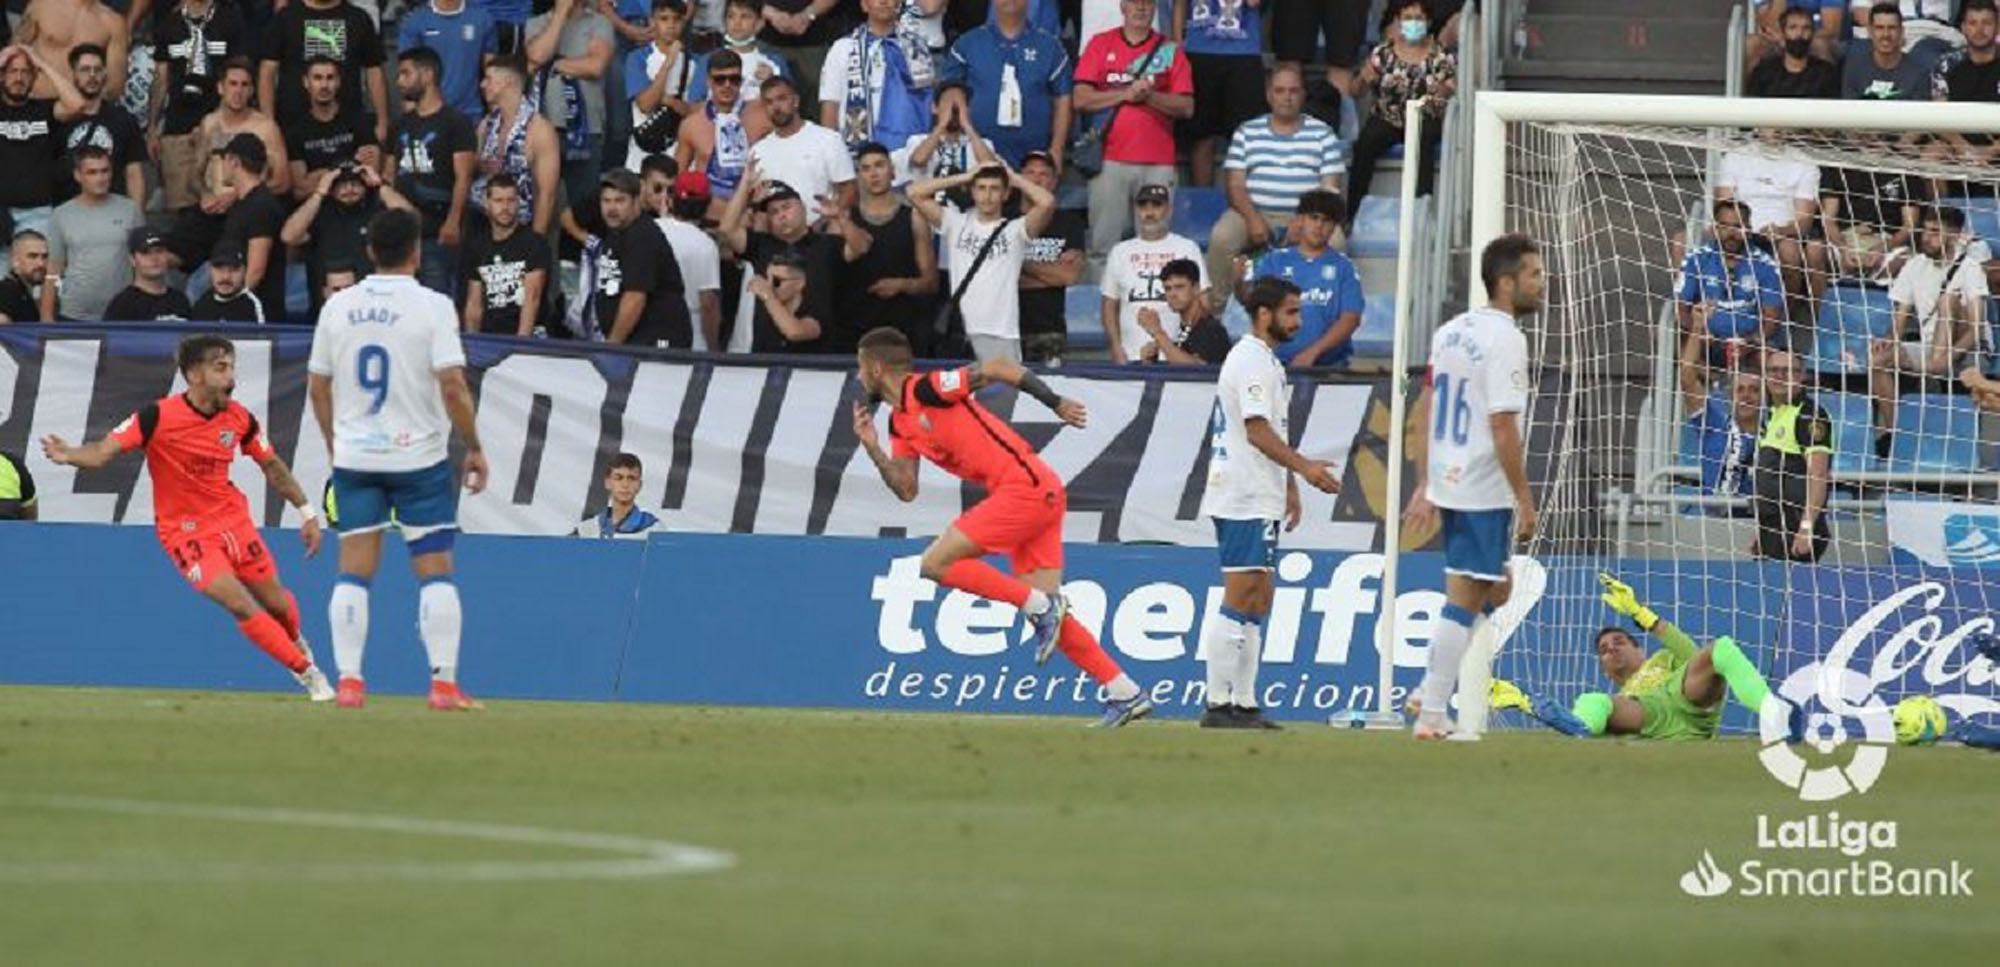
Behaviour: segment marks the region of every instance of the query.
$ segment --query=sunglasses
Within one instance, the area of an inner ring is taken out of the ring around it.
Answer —
[[[710,85],[740,85],[743,81],[743,74],[714,74],[709,77]]]

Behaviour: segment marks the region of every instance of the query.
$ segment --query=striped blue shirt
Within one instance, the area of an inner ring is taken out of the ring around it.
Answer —
[[[1244,171],[1247,189],[1253,204],[1261,212],[1292,213],[1301,194],[1320,187],[1323,178],[1343,175],[1345,148],[1331,127],[1311,115],[1302,115],[1298,132],[1288,136],[1272,130],[1269,114],[1242,123],[1232,137],[1225,163],[1225,170]]]

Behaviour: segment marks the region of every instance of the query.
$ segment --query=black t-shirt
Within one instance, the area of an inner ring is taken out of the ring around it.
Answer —
[[[1862,169],[1828,167],[1823,169],[1820,190],[1821,197],[1839,200],[1838,223],[1844,226],[1873,225],[1885,236],[1903,228],[1903,205],[1922,206],[1929,201],[1931,193],[1927,180],[1908,175]]]
[[[183,292],[169,285],[163,294],[156,295],[145,291],[135,285],[127,287],[112,298],[105,309],[104,320],[122,322],[187,320],[192,318],[192,307]]]
[[[761,274],[774,256],[782,252],[791,252],[801,257],[806,265],[806,284],[800,314],[817,320],[826,326],[832,319],[841,273],[846,269],[842,240],[836,236],[810,231],[796,242],[788,243],[765,232],[749,232],[742,259]],[[756,303],[755,297],[746,291],[742,297]]]
[[[518,226],[507,239],[495,243],[488,228],[482,227],[468,232],[461,248],[460,278],[479,282],[482,307],[481,332],[513,335],[518,328],[525,292],[525,281],[530,272],[545,272],[544,291],[547,285],[546,275],[552,263],[545,241],[526,227]]]
[[[241,323],[262,323],[270,321],[265,312],[262,301],[253,293],[245,292],[229,299],[219,299],[212,288],[195,302],[188,316],[193,321],[236,322]]]
[[[1809,57],[1804,70],[1794,73],[1786,68],[1784,55],[1776,53],[1754,66],[1745,85],[1751,97],[1839,99],[1840,95],[1840,70],[1832,64],[1816,57]]]
[[[366,229],[370,220],[385,207],[372,191],[359,205],[344,207],[329,197],[322,200],[318,211],[310,227],[311,241],[307,247],[306,262],[312,292],[318,292],[328,265],[344,262],[353,267],[360,274],[365,274],[370,266],[366,256]]]
[[[153,17],[154,63],[168,65],[169,84],[165,92],[167,99],[161,117],[163,135],[180,135],[193,131],[203,116],[220,104],[216,86],[224,62],[231,57],[250,55],[249,34],[242,14],[233,3],[211,2],[208,16],[191,24],[179,9],[156,9]],[[202,41],[196,44],[194,36],[198,29]]]
[[[1048,264],[1058,262],[1066,250],[1086,250],[1086,227],[1084,219],[1076,212],[1058,209],[1041,235],[1031,239],[1023,262]],[[1020,330],[1023,335],[1057,333],[1066,332],[1065,291],[1062,287],[1024,288],[1019,292]]]
[[[883,298],[873,295],[868,288],[881,279],[912,278],[918,276],[917,241],[912,224],[914,209],[904,203],[884,224],[876,225],[856,211],[850,217],[873,240],[865,256],[846,267],[839,288],[839,309],[834,319],[818,318],[824,328],[820,349],[829,353],[853,351],[865,329],[886,325],[911,333],[930,323],[932,297],[903,294]]]
[[[286,248],[279,236],[286,216],[284,207],[264,183],[260,182],[249,194],[234,204],[226,214],[222,238],[243,243],[247,250],[249,242],[255,239],[270,239],[269,256],[262,279],[254,288],[273,321],[284,319],[286,260]]]
[[[781,48],[796,48],[825,47],[849,31],[857,21],[859,7],[855,0],[840,0],[823,16],[816,18],[803,34],[795,36],[785,34],[768,25],[758,37],[762,42]],[[765,5],[781,12],[793,14],[801,13],[811,6],[813,0],[766,0]],[[833,65],[828,65],[827,70],[835,69]],[[840,65],[838,69],[845,70],[845,65]]]
[[[0,314],[15,323],[40,321],[40,310],[32,288],[17,275],[10,271],[0,281]]]
[[[822,325],[822,335],[814,339],[794,342],[788,339],[777,325],[763,301],[752,294],[745,296],[752,300],[752,340],[750,351],[754,353],[831,353],[826,328],[831,323],[822,316],[815,316],[809,305],[802,301],[796,314],[802,317],[813,318]]]
[[[120,106],[106,103],[96,115],[83,116],[60,126],[58,140],[62,157],[56,168],[56,198],[58,203],[74,197],[81,191],[74,179],[72,151],[86,144],[110,151],[112,167],[111,192],[125,196],[127,186],[125,175],[127,165],[145,162],[147,157],[143,130],[137,121]]]
[[[1948,99],[1953,102],[2000,102],[2000,56],[1983,65],[1974,63],[1969,57],[1961,54],[1954,62],[1950,62],[1943,75],[1948,91]]]
[[[0,206],[12,208],[33,208],[52,204],[58,151],[57,124],[54,114],[55,101],[46,99],[31,99],[20,105],[0,104],[0,174]]]
[[[285,128],[308,113],[303,81],[305,59],[323,54],[342,65],[341,104],[356,113],[366,113],[363,78],[364,69],[383,66],[383,45],[370,17],[344,0],[329,10],[315,10],[302,0],[296,0],[275,14],[264,35],[260,60],[278,63],[276,120]]]
[[[648,298],[627,344],[638,346],[664,345],[683,349],[692,347],[692,327],[685,300],[684,283],[671,248],[653,219],[643,216],[623,229],[607,233],[598,261],[596,314],[599,330],[609,335],[615,324],[621,295],[634,292],[645,293]]]
[[[477,139],[473,124],[458,112],[447,106],[427,117],[406,112],[397,123],[393,147],[397,160],[396,187],[423,215],[425,237],[435,237],[450,209],[454,192],[456,175],[452,157],[457,153],[477,153]]]
[[[1230,337],[1223,323],[1213,316],[1205,316],[1183,335],[1179,345],[1182,350],[1197,356],[1210,365],[1219,365],[1223,363],[1231,347]]]
[[[346,161],[352,161],[360,148],[376,144],[372,121],[358,110],[344,109],[329,121],[321,121],[306,111],[297,119],[283,124],[289,160],[304,162],[308,172],[331,169]]]

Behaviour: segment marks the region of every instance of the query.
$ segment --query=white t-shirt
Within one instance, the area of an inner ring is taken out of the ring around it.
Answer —
[[[1939,302],[1944,293],[1952,260],[1935,260],[1918,250],[1899,270],[1890,288],[1891,302],[1912,306],[1924,346],[1931,345],[1936,329]],[[1979,257],[1984,251],[1968,244],[1962,251],[1957,272],[1951,273],[1950,292],[1968,303],[1987,298],[1989,293],[1983,264]]]
[[[395,472],[425,469],[446,460],[451,429],[435,374],[443,370],[467,365],[459,335],[457,307],[448,297],[420,285],[413,277],[377,274],[332,296],[323,307],[315,330],[308,365],[309,372],[332,379],[334,442],[333,467],[350,470]]]
[[[1029,242],[1023,219],[1013,218],[1006,222],[987,257],[968,284],[960,304],[967,334],[1016,339],[1020,337],[1019,282]],[[969,213],[946,207],[942,229],[948,272],[946,298],[959,287],[963,272],[971,267],[985,241],[995,231],[996,223],[979,221],[976,213]]]
[[[685,300],[693,327],[693,348],[697,351],[707,350],[700,309],[700,297],[703,292],[720,290],[719,250],[713,238],[696,226],[676,219],[662,217],[655,220],[673,252],[682,277]]]
[[[1288,470],[1249,443],[1245,423],[1250,418],[1264,418],[1281,439],[1289,441],[1288,416],[1290,389],[1283,365],[1263,340],[1250,333],[1237,340],[1220,368],[1211,420],[1211,449],[1209,473],[1201,507],[1203,516],[1234,520],[1251,519],[1278,520],[1285,515]]]
[[[1489,420],[1494,413],[1521,413],[1526,407],[1528,386],[1525,339],[1510,315],[1482,306],[1455,317],[1434,334],[1429,359],[1432,396],[1428,458],[1428,490],[1431,501],[1439,507],[1463,511],[1510,509],[1515,500],[1498,462]]]
[[[856,176],[851,156],[839,135],[832,130],[806,121],[799,130],[787,138],[773,131],[750,147],[750,157],[756,160],[761,176],[768,180],[783,182],[797,191],[805,202],[809,218],[817,218],[818,207],[814,199],[829,194],[835,185],[854,180]]]
[[[1818,202],[1821,173],[1815,165],[1795,159],[1766,157],[1739,152],[1725,153],[1719,167],[1716,183],[1717,189],[1731,189],[1734,198],[1749,208],[1749,228],[1755,231],[1770,225],[1791,223],[1796,216],[1796,201]]]
[[[1182,337],[1180,317],[1166,303],[1160,273],[1167,264],[1176,259],[1190,259],[1201,269],[1201,285],[1205,291],[1209,283],[1206,273],[1205,258],[1198,246],[1188,238],[1171,233],[1153,242],[1137,237],[1118,242],[1108,253],[1100,284],[1101,296],[1119,300],[1122,347],[1128,360],[1137,360],[1142,349],[1154,341],[1138,323],[1138,311],[1145,306],[1157,310],[1162,328],[1169,336],[1177,340]]]

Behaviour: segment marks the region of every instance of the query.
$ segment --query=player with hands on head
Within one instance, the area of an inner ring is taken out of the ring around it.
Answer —
[[[229,479],[230,466],[239,452],[257,462],[270,485],[302,516],[301,537],[309,558],[320,550],[321,532],[315,509],[285,463],[270,446],[256,417],[232,398],[236,386],[234,345],[217,335],[193,335],[181,340],[175,356],[188,390],[146,405],[97,441],[73,447],[54,434],[42,439],[43,453],[56,465],[97,470],[128,450],[144,450],[152,482],[156,533],[176,568],[195,590],[230,612],[244,637],[288,669],[314,702],[334,699],[334,690],[321,672],[302,633],[296,597],[284,586],[242,494]]]

